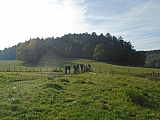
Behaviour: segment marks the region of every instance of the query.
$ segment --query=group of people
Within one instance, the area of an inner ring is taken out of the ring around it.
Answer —
[[[73,66],[74,74],[79,74],[77,73],[83,72],[92,71],[91,66],[90,64],[86,65],[83,65],[83,63],[81,64],[74,64]],[[65,74],[70,74],[71,66],[70,65],[66,65],[64,66]]]

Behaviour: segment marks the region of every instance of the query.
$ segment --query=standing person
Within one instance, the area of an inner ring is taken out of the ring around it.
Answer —
[[[74,73],[75,75],[77,72],[77,65],[75,65],[77,64],[73,65]]]
[[[74,73],[75,75],[75,65],[73,65]]]
[[[89,71],[91,71],[91,65],[89,64],[88,63]]]
[[[83,70],[83,66],[84,68],[83,62],[81,65],[80,63],[81,73]]]
[[[80,73],[79,68],[79,66],[81,65],[77,64],[77,73]]]
[[[66,65],[64,66],[65,72],[65,74],[67,74],[67,70],[68,66]]]
[[[67,69],[68,69],[70,75],[70,64]]]

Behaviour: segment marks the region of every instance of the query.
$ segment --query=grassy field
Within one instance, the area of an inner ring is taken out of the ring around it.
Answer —
[[[48,61],[35,65],[27,65],[20,61],[0,61],[0,118],[3,120],[72,120],[118,120],[116,119],[122,120],[126,119],[135,120],[160,120],[160,83],[159,76],[144,76],[145,74],[149,74],[153,72],[160,73],[160,69],[155,69],[139,67],[121,66],[98,62],[92,60],[78,59],[63,59],[55,61]],[[60,68],[64,71],[63,68],[64,65],[72,65],[78,63],[91,64],[93,72],[89,72],[77,74],[73,74],[73,69],[71,70],[71,74],[64,75],[64,72],[59,72],[57,73],[53,72],[49,72],[54,68]],[[24,72],[26,69],[32,71],[34,66],[34,72]],[[21,67],[22,72],[17,72],[20,67]],[[39,72],[40,68],[46,72]],[[10,68],[11,72],[5,72]],[[14,66],[17,71],[13,72]],[[113,74],[111,74],[111,70],[113,70]],[[47,73],[46,68],[48,68],[48,72]],[[130,74],[128,76],[128,69]]]

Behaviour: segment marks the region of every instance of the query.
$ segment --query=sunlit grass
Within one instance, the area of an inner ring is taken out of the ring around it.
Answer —
[[[55,76],[51,75],[57,73],[45,72],[39,75],[39,72],[0,72],[0,115],[2,120],[5,119],[32,120],[47,119],[51,120],[55,119],[60,120],[68,120],[73,119],[77,120],[94,119],[106,120],[115,119],[130,119],[132,120],[153,119],[157,120],[160,119],[160,81],[154,81],[147,78],[143,78],[134,76],[134,74],[145,73],[154,71],[159,72],[159,69],[147,69],[147,68],[119,66],[96,62],[91,60],[77,59],[66,59],[61,66],[68,63],[72,64],[77,63],[91,64],[92,66],[93,72],[90,72],[78,74],[73,74],[72,70],[70,75],[62,76]],[[127,73],[128,67],[132,73],[129,77]],[[109,73],[112,67],[114,73],[113,75]],[[101,73],[99,73],[99,68],[100,66]],[[58,74],[64,74],[63,72]]]

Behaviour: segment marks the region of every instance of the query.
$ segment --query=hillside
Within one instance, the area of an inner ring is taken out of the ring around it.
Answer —
[[[24,64],[20,61],[8,61],[8,67],[24,67],[30,68],[35,67],[35,70],[42,66],[42,70],[47,67],[59,67],[63,70],[63,66],[67,64],[70,65],[77,64],[75,63],[91,64],[93,72],[86,72],[77,74],[73,74],[73,69],[71,69],[71,74],[64,75],[64,72],[60,73],[50,72],[41,72],[37,71],[33,72],[0,72],[0,115],[2,120],[8,119],[29,120],[37,120],[41,119],[56,120],[68,120],[75,119],[73,120],[97,119],[101,120],[120,119],[140,120],[145,119],[153,119],[157,120],[160,119],[160,83],[159,76],[139,76],[142,75],[147,75],[153,72],[160,73],[160,69],[153,69],[137,67],[121,66],[113,65],[101,62],[97,62],[92,60],[80,59],[59,59],[51,64],[46,62],[32,66]],[[0,66],[5,67],[5,61],[0,61]],[[56,74],[60,74],[64,76],[55,76]],[[128,70],[130,71],[130,75],[128,75]],[[111,70],[113,70],[113,74],[111,74]]]

